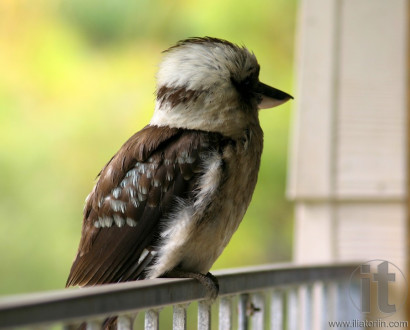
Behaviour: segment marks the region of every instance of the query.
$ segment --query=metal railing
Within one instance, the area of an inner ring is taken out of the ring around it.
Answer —
[[[132,329],[136,315],[144,311],[145,329],[158,329],[160,310],[166,306],[173,306],[173,319],[171,324],[173,329],[187,329],[187,306],[193,302],[198,302],[197,313],[197,329],[211,329],[211,318],[216,324],[215,309],[219,309],[218,324],[219,329],[260,329],[329,329],[329,321],[352,319],[355,314],[349,298],[349,278],[356,266],[352,264],[307,266],[283,265],[275,264],[213,272],[218,279],[220,286],[219,298],[214,303],[203,299],[206,295],[205,289],[193,279],[160,279],[105,285],[80,289],[68,289],[54,292],[16,296],[0,299],[0,328],[33,327],[44,325],[63,324],[66,328],[86,321],[88,329],[99,329],[104,319],[110,316],[118,316],[118,329]],[[172,328],[167,324],[164,329]]]

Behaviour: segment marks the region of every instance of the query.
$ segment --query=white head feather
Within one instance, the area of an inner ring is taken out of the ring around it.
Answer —
[[[256,85],[258,81],[259,67],[255,56],[245,48],[237,46],[225,40],[205,37],[188,39],[180,42],[166,51],[157,75],[157,100],[154,114],[150,124],[160,126],[167,126],[218,132],[228,136],[235,136],[239,134],[252,122],[258,124],[258,104],[261,100],[256,93],[252,93],[246,98],[239,92],[237,84],[252,76],[252,83]]]

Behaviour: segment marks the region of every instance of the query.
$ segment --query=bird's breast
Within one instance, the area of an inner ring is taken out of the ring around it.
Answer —
[[[211,152],[203,159],[203,173],[199,179],[194,200],[189,204],[181,203],[179,211],[175,213],[167,228],[164,229],[161,236],[163,237],[158,254],[157,262],[151,269],[149,277],[156,277],[176,267],[189,271],[207,273],[227,244],[238,227],[250,203],[257,179],[262,149],[263,139],[261,130],[247,130],[241,138],[224,146],[223,150]]]

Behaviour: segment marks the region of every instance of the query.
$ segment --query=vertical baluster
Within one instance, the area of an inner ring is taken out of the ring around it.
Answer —
[[[326,327],[328,326],[328,322],[330,321],[334,321],[338,320],[337,317],[337,283],[333,282],[329,282],[325,284],[326,291],[325,289],[326,295],[326,303],[324,313]]]
[[[312,328],[316,330],[320,330],[323,329],[323,323],[322,318],[323,312],[323,308],[327,308],[324,304],[323,293],[323,283],[321,282],[316,282],[313,284],[312,291]],[[328,327],[324,327],[325,330]]]
[[[81,322],[83,321],[79,321],[79,322],[67,324],[63,325],[62,330],[74,330],[83,329],[87,329],[87,321]],[[101,329],[101,324],[100,327]],[[30,328],[32,328],[31,326]]]
[[[133,328],[134,321],[136,316],[136,314],[132,315],[122,315],[118,317],[117,324],[117,330],[132,330]]]
[[[232,308],[231,297],[223,297],[220,299],[219,308],[219,330],[228,330],[232,329]]]
[[[248,321],[247,308],[249,301],[249,295],[247,294],[241,294],[239,295],[238,306],[238,330],[247,330],[248,328]]]
[[[157,309],[153,309],[145,312],[145,330],[158,330],[159,328],[159,310]]]
[[[265,305],[265,298],[263,294],[259,293],[254,293],[256,294],[252,294],[251,302],[252,324],[252,328],[253,330],[257,330],[264,329],[264,325]]]
[[[187,314],[186,309],[188,306],[188,304],[182,304],[178,305],[173,306],[173,330],[186,330],[187,324]]]
[[[337,304],[336,308],[337,312],[336,317],[337,321],[344,321],[348,320],[352,318],[352,315],[349,314],[349,311],[351,303],[349,294],[349,290],[348,283],[344,282],[339,282],[337,286]]]
[[[322,287],[322,315],[321,319],[322,323],[322,329],[326,329],[327,323],[329,319],[330,309],[331,311],[330,305],[328,291],[329,293],[328,287],[325,282],[323,282]]]
[[[356,319],[360,321],[364,321],[366,318],[366,314],[360,312],[357,308],[361,305],[357,305],[355,304],[360,304],[361,298],[361,289],[360,284],[357,278],[353,278],[353,279],[349,281],[346,285],[348,289],[349,309],[348,307],[349,318],[347,319]]]
[[[298,330],[298,312],[297,308],[298,306],[297,293],[296,288],[292,288],[294,287],[288,289],[287,294],[287,329],[290,330]]]
[[[298,322],[300,330],[312,330],[312,287],[310,284],[306,284],[300,286],[298,290],[299,302],[298,306],[299,310],[299,317]]]
[[[307,328],[310,330],[315,330],[315,328],[313,326],[313,316],[312,318],[313,310],[313,287],[311,283],[307,285],[307,294],[306,301],[307,305],[306,312],[306,319],[308,323],[309,327]]]
[[[91,320],[86,322],[86,330],[100,330],[102,327],[102,321],[100,320]]]
[[[207,300],[203,300],[205,301],[199,301],[198,304],[198,330],[211,330],[211,302]]]
[[[283,294],[282,290],[278,289],[274,289],[271,294],[270,313],[270,329],[273,330],[283,330],[283,316],[284,312],[283,307]]]

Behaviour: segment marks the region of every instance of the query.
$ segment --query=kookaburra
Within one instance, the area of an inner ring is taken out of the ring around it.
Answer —
[[[207,37],[183,40],[165,51],[157,76],[156,105],[153,116],[149,124],[130,138],[103,168],[93,189],[87,198],[84,213],[81,241],[67,281],[67,286],[76,285],[85,286],[163,277],[188,277],[195,278],[207,286],[211,296],[215,297],[218,291],[216,279],[208,272],[237,229],[249,205],[257,180],[263,144],[263,134],[258,117],[259,109],[270,108],[281,104],[292,98],[289,94],[261,83],[258,78],[260,67],[254,55],[245,48],[224,40]]]

